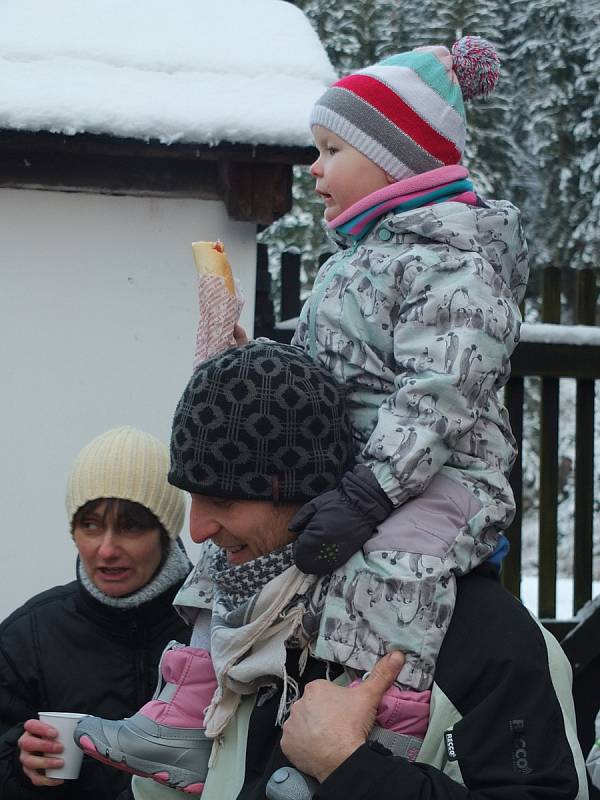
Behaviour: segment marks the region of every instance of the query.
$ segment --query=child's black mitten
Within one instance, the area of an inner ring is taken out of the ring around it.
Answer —
[[[346,562],[372,535],[377,525],[387,518],[393,509],[393,505],[370,470],[363,465],[356,465],[353,470],[345,473],[336,489],[323,493],[302,506],[289,525],[289,530],[299,534],[294,544],[295,565],[304,573],[323,575],[331,572]]]

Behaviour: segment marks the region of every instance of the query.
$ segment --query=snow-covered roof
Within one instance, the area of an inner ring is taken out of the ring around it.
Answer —
[[[215,145],[223,141],[257,145],[308,146],[311,142],[308,119],[312,104],[336,76],[319,39],[304,14],[292,4],[278,0],[3,0],[0,10],[0,128],[73,134],[88,133],[158,140],[164,143],[183,142]]]

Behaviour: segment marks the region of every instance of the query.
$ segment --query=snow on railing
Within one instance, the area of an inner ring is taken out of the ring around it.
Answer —
[[[600,346],[600,326],[571,325],[540,323],[523,323],[521,327],[520,341],[551,344],[559,344],[586,345]],[[273,326],[278,330],[294,330],[298,322],[298,316],[277,323]]]
[[[550,344],[589,345],[600,346],[600,327],[585,325],[571,325],[540,323],[523,323],[521,327],[520,341]]]

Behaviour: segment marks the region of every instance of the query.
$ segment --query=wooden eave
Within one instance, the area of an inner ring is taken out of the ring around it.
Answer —
[[[288,211],[292,203],[292,165],[311,163],[315,156],[314,148],[238,144],[225,142],[212,147],[204,144],[163,144],[155,140],[146,141],[105,135],[81,134],[70,136],[45,132],[34,132],[0,129],[0,186],[4,187],[127,195],[198,198],[224,201],[231,219],[267,225]]]

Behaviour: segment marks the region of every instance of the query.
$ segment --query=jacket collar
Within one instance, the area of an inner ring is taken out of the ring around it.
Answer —
[[[77,584],[78,589],[76,603],[79,610],[87,619],[92,620],[95,624],[109,632],[112,639],[122,641],[139,641],[140,637],[144,638],[148,631],[156,631],[161,622],[170,616],[175,596],[179,588],[179,584],[174,585],[153,599],[142,605],[132,608],[119,608],[103,604],[86,590],[79,580]]]
[[[449,200],[476,205],[477,200],[467,169],[459,165],[443,167],[396,182],[374,192],[358,201],[326,225],[334,234],[334,238],[343,244],[345,240],[359,241],[371,231],[381,217],[391,211],[398,213]]]
[[[94,599],[98,605],[107,608],[113,608],[122,612],[142,607],[161,595],[174,586],[178,587],[187,576],[192,568],[191,563],[179,539],[170,542],[166,557],[160,568],[150,581],[140,589],[132,594],[125,597],[110,597],[96,587],[89,577],[81,560],[77,559],[77,578],[80,586],[87,596]]]

